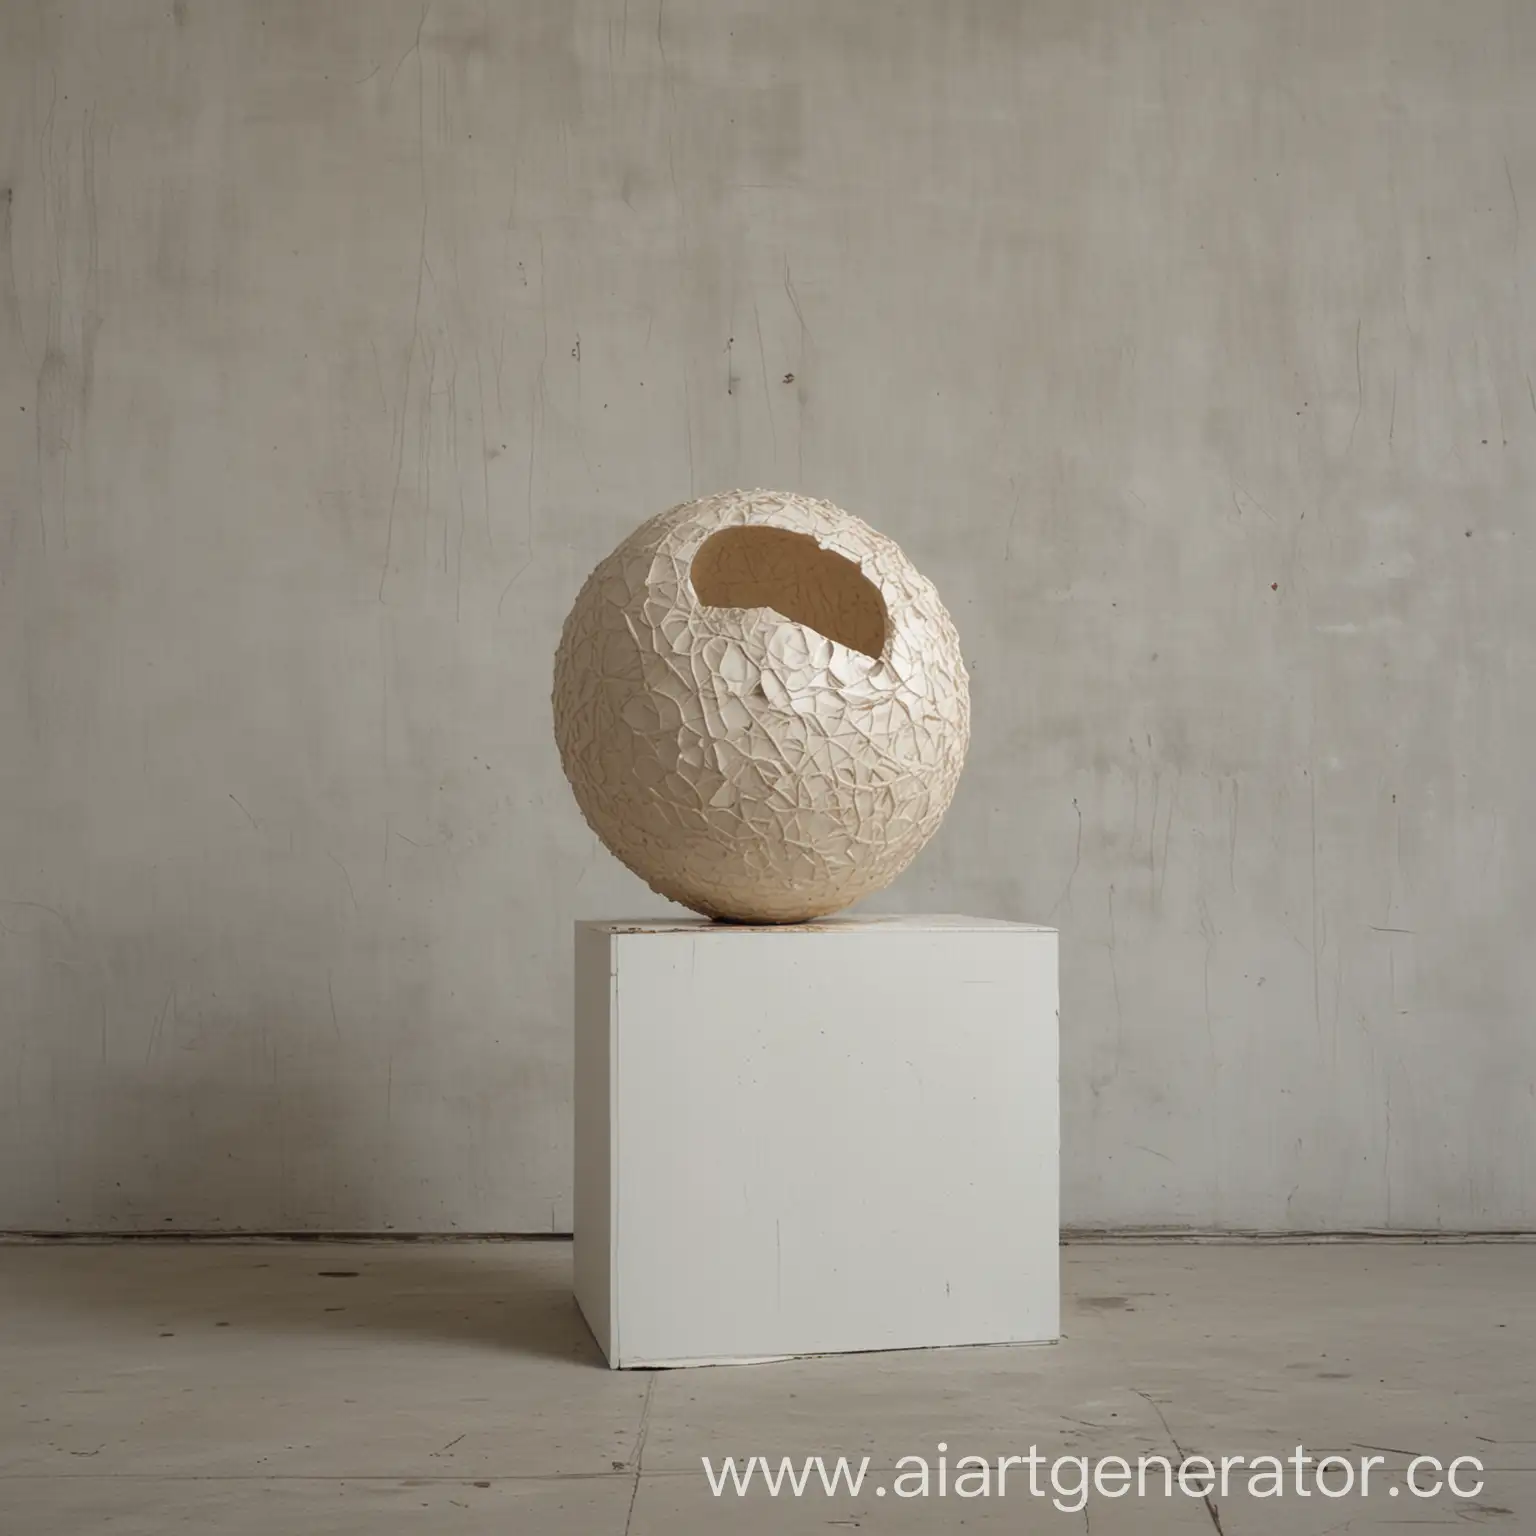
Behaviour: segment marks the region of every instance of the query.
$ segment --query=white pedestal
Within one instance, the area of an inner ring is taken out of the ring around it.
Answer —
[[[1057,932],[1047,928],[960,917],[872,917],[777,928],[722,925],[701,920],[578,923],[576,937],[575,1289],[578,1302],[611,1366],[622,1367],[722,1363],[806,1354],[1055,1339],[1059,1333]]]

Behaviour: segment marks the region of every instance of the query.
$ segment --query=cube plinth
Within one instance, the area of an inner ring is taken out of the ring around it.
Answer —
[[[575,1286],[578,1303],[612,1367],[733,1363],[819,1353],[1054,1340],[1059,1332],[1059,1134],[1057,932],[1047,928],[968,917],[844,918],[784,927],[747,927],[697,920],[578,923],[576,936]]]

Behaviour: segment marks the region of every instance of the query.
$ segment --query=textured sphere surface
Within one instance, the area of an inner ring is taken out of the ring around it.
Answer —
[[[658,893],[711,917],[751,922],[794,922],[831,913],[891,883],[932,836],[953,796],[969,740],[968,681],[955,629],[932,584],[917,572],[897,545],[858,518],[825,501],[762,490],[715,495],[674,508],[644,523],[591,573],[566,620],[556,659],[553,698],[555,732],[562,764],[586,821],[610,851]]]

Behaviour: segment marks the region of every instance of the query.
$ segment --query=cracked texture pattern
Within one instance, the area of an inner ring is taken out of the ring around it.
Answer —
[[[955,790],[970,736],[968,682],[956,631],[932,584],[917,572],[894,542],[830,502],[759,490],[722,493],[674,508],[644,523],[592,572],[566,620],[556,658],[553,700],[555,733],[562,764],[586,821],[611,852],[660,894],[710,917],[752,922],[796,922],[836,911],[892,882],[935,832]]]

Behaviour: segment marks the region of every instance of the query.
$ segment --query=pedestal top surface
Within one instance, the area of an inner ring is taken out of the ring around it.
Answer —
[[[1049,933],[1057,931],[1049,926],[954,914],[886,914],[855,916],[833,916],[802,923],[784,924],[751,924],[716,921],[701,917],[578,920],[580,925],[613,933],[719,935],[747,933],[838,933],[891,932],[906,933],[999,931]]]

